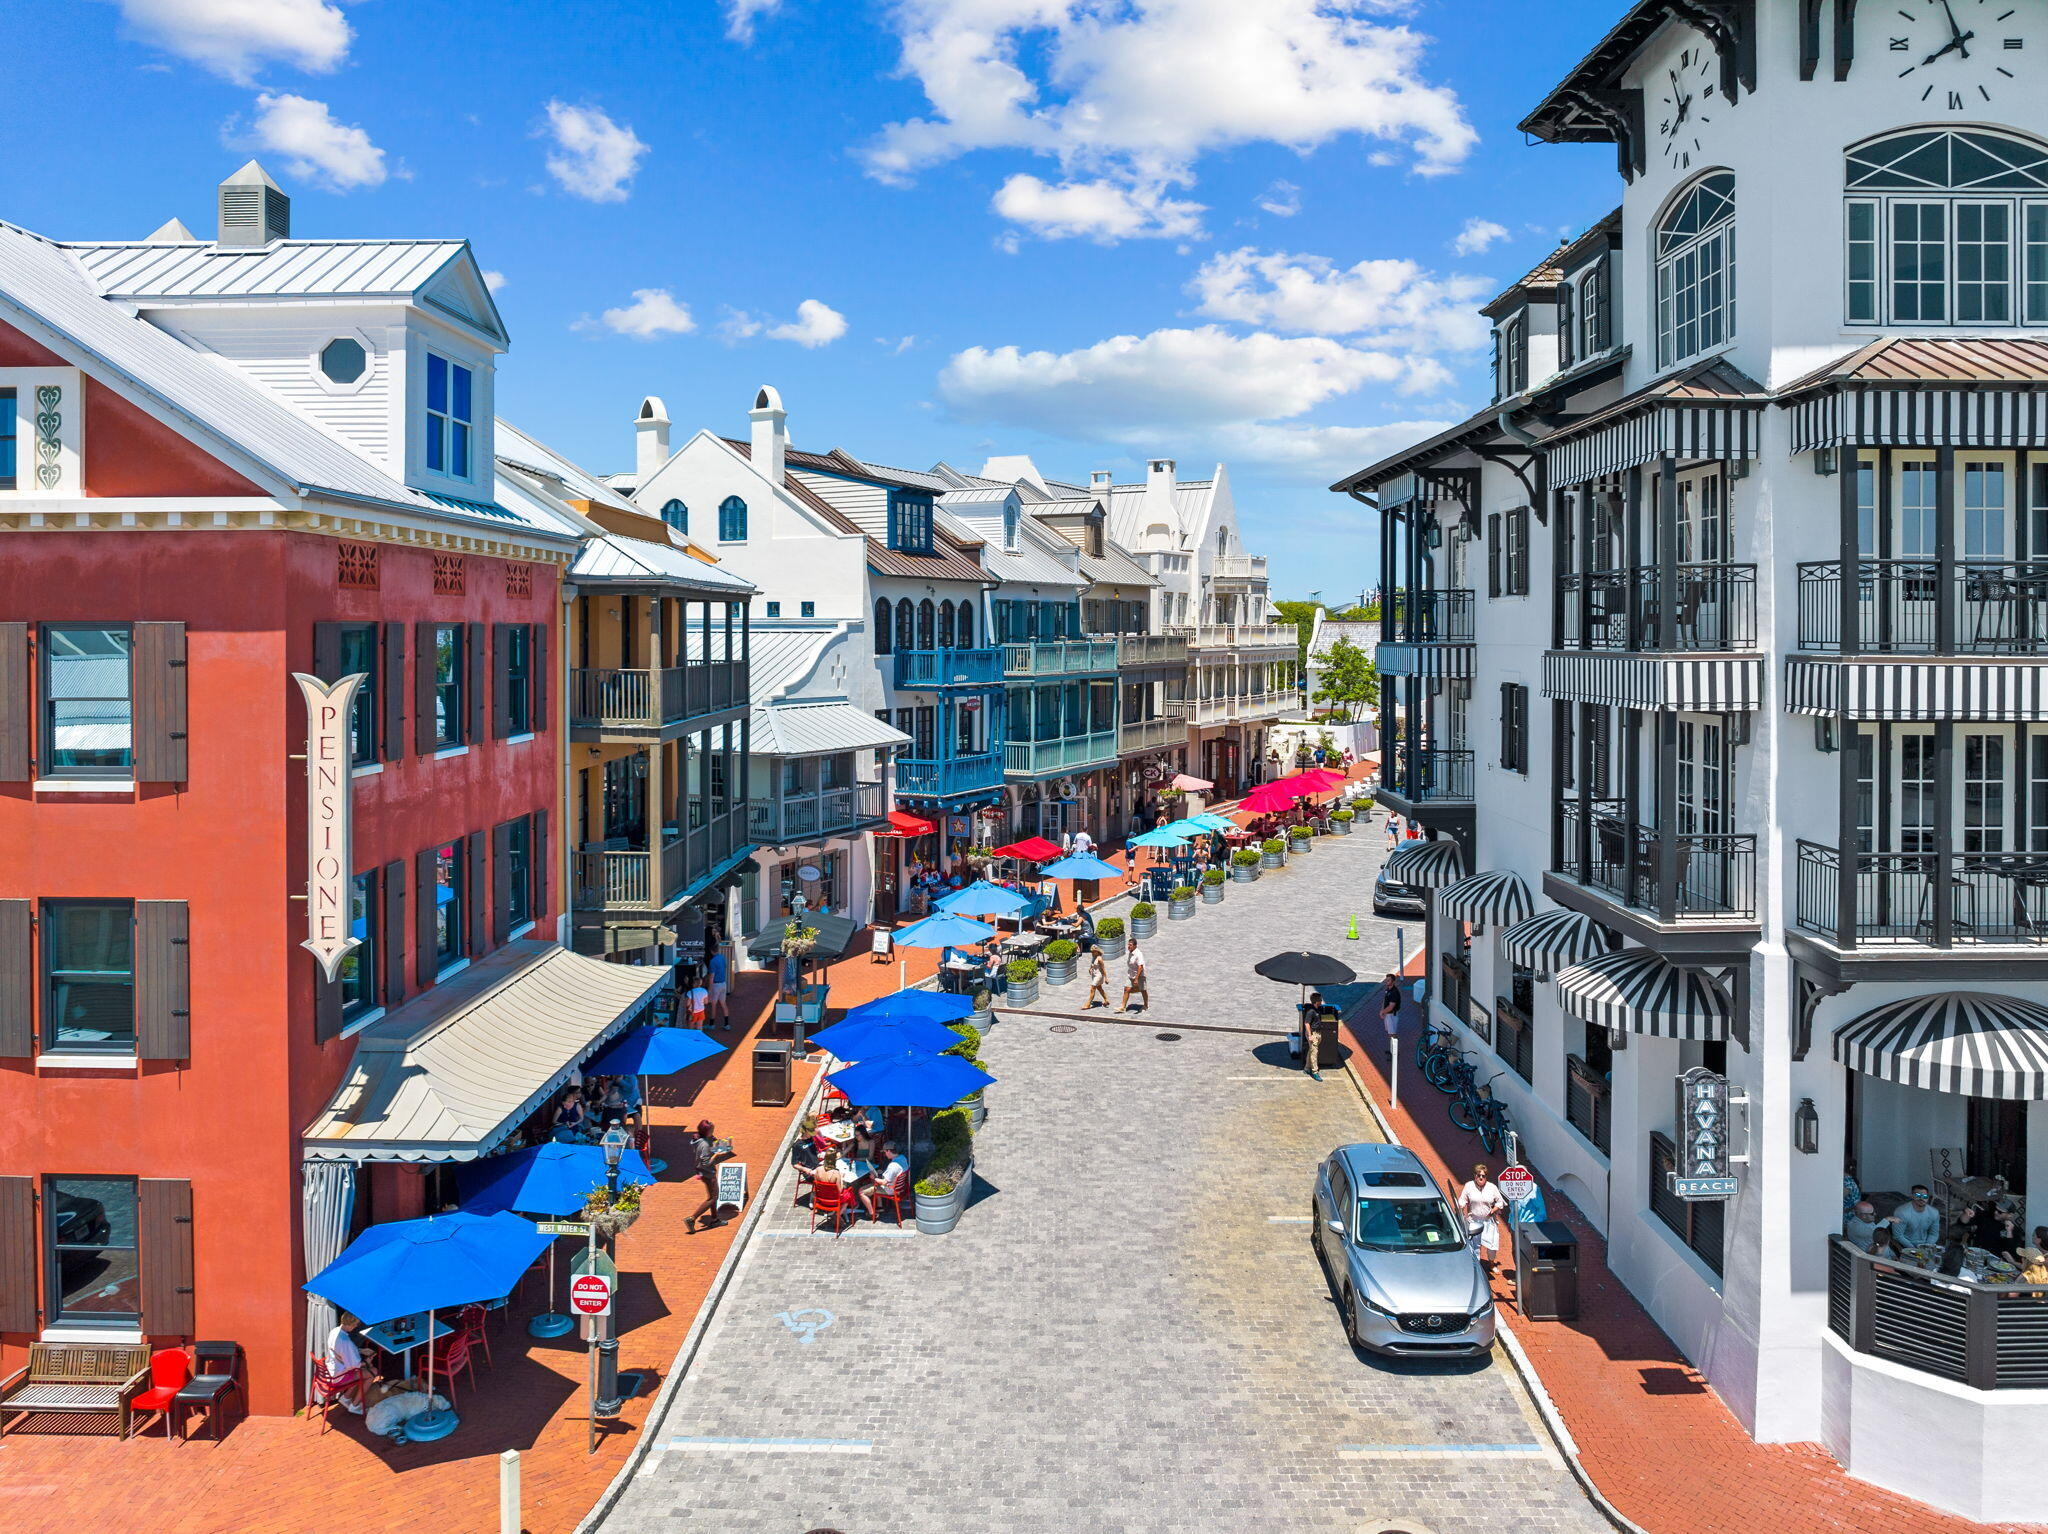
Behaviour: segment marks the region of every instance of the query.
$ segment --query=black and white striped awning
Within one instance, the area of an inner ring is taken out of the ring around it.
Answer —
[[[1388,856],[1383,869],[1390,880],[1414,888],[1440,889],[1458,882],[1464,873],[1462,852],[1456,842],[1448,839],[1406,841]]]
[[[1468,643],[1382,643],[1375,648],[1375,670],[1382,676],[1415,676],[1427,678],[1472,678],[1476,669],[1475,645]]]
[[[1700,1042],[1720,1041],[1726,1038],[1728,1003],[1720,987],[1702,971],[1675,966],[1649,950],[1640,948],[1602,955],[1558,972],[1556,979],[1563,1012],[1588,1024],[1649,1036]]]
[[[1876,1008],[1842,1027],[1835,1035],[1834,1058],[1852,1070],[1899,1084],[1962,1095],[2021,1101],[2048,1100],[2048,1007],[2007,995],[1967,992],[1945,992],[1906,998]]]
[[[1662,657],[1595,651],[1553,651],[1543,657],[1543,692],[1547,698],[1641,709],[1710,712],[1750,712],[1762,707],[1762,658],[1754,656]]]
[[[1892,659],[1840,659],[1788,658],[1786,673],[1786,709],[1800,715],[1845,715],[1851,719],[1875,721],[2035,721],[2048,714],[2048,665],[2030,661],[1907,661]]]
[[[1791,404],[1793,453],[1804,453],[1827,447],[1890,446],[2012,448],[2037,446],[2048,438],[2048,395],[2026,387],[1974,389],[1853,389],[1812,395]]]
[[[1566,441],[1545,453],[1550,482],[1554,488],[1567,488],[1656,461],[1667,455],[1682,462],[1751,460],[1758,456],[1763,400],[1744,402],[1663,403]]]
[[[1453,919],[1478,924],[1519,922],[1534,911],[1533,899],[1525,882],[1513,871],[1499,870],[1475,875],[1439,892],[1437,908],[1440,913]]]
[[[1552,974],[1609,953],[1611,946],[1608,930],[1583,913],[1559,908],[1534,915],[1511,926],[1500,936],[1510,962],[1541,974]]]

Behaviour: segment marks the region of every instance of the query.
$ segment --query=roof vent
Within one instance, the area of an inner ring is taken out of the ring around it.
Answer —
[[[173,217],[167,221],[146,237],[144,243],[170,243],[193,242],[197,237],[177,218]]]
[[[1090,481],[1091,487],[1100,488],[1106,488],[1111,486],[1113,478],[1112,470],[1093,470],[1090,474]]]
[[[217,244],[223,247],[261,248],[290,236],[290,199],[253,159],[219,185]]]

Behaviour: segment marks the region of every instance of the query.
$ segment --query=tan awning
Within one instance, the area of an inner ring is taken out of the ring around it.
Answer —
[[[600,1045],[641,1019],[670,976],[667,967],[608,964],[551,943],[514,941],[358,1033],[348,1074],[303,1136],[306,1157],[372,1161],[463,1161],[492,1153]]]

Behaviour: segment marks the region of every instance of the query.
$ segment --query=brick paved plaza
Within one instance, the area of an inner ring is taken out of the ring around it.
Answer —
[[[1392,1366],[1353,1352],[1309,1246],[1305,1216],[1314,1164],[1334,1144],[1373,1136],[1354,1086],[1338,1071],[1315,1083],[1290,1065],[1283,1034],[1294,992],[1253,976],[1253,961],[1287,945],[1342,953],[1372,979],[1392,960],[1392,929],[1365,916],[1357,944],[1341,936],[1381,853],[1377,836],[1319,840],[1316,853],[1148,941],[1155,1005],[1147,1027],[1013,1015],[992,1028],[983,1059],[999,1079],[978,1148],[979,1198],[951,1236],[922,1238],[863,1223],[845,1237],[813,1236],[783,1181],[667,1413],[649,1424],[650,1453],[603,1528],[613,1534],[803,1534],[819,1527],[847,1531],[1315,1530],[1605,1528],[1557,1460],[1507,1362]],[[1043,1010],[1076,1006],[1084,991],[1048,990]]]

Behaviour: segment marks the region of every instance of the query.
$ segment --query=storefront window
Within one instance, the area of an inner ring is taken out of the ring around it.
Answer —
[[[141,1320],[141,1297],[137,1232],[137,1200],[135,1179],[119,1177],[50,1177],[44,1186],[44,1218],[51,1320],[57,1324],[133,1324]]]

